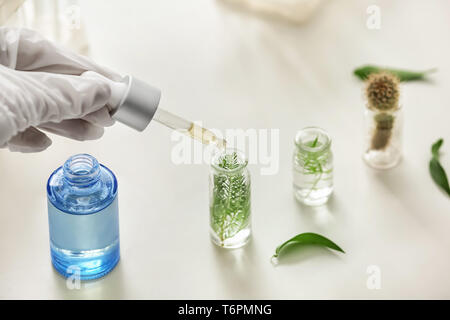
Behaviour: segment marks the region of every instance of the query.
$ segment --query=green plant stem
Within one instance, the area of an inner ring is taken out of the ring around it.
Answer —
[[[317,185],[320,181],[322,177],[323,173],[322,167],[319,163],[320,168],[320,172],[319,175],[312,185],[310,190],[308,192],[306,196],[304,197],[307,198],[308,198]]]
[[[304,163],[303,167],[305,172],[304,174],[317,176],[317,178],[312,182],[311,187],[305,197],[307,199],[317,186],[325,173],[329,173],[331,171],[324,171],[323,166],[327,160],[327,154],[319,152],[319,153],[310,152],[306,151],[307,152],[299,152],[297,157],[299,161]],[[307,145],[312,148],[317,147],[318,143],[318,136],[311,142]]]

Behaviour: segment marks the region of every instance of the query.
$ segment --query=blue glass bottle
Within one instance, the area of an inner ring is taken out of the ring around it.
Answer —
[[[120,258],[119,239],[118,196],[118,186],[116,178],[112,171],[102,165],[93,157],[87,154],[79,154],[71,157],[49,177],[47,185],[49,226],[51,259],[56,270],[67,278],[75,273],[80,275],[81,280],[95,279],[104,276],[114,268]]]

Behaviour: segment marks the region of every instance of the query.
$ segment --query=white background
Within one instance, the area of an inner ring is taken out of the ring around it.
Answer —
[[[210,244],[208,232],[208,165],[176,165],[171,162],[171,130],[152,122],[145,132],[138,133],[120,124],[108,128],[102,140],[82,143],[56,137],[49,150],[38,154],[18,154],[0,150],[0,298],[143,298],[147,299],[252,298],[294,299],[311,298],[450,298],[450,199],[433,184],[428,172],[431,144],[440,137],[444,137],[442,164],[450,173],[450,40],[450,3],[446,1],[326,1],[307,24],[299,26],[262,18],[213,0],[81,1],[81,12],[89,39],[93,59],[124,74],[132,74],[162,88],[162,107],[215,128],[280,128],[280,169],[277,175],[261,176],[258,166],[250,166],[252,186],[253,241],[242,250],[225,251]],[[119,181],[121,261],[109,275],[100,280],[83,283],[81,290],[67,290],[64,279],[53,270],[50,260],[45,186],[48,176],[72,154],[89,152],[114,171]],[[362,83],[351,74],[354,68],[366,62],[415,69],[440,68],[431,81],[410,83],[403,86],[402,97],[405,114],[403,162],[393,170],[381,172],[370,169],[361,161],[363,112]],[[310,125],[322,126],[332,135],[335,158],[335,192],[327,207],[307,208],[296,203],[292,195],[291,158],[295,131]],[[308,231],[323,234],[339,244],[347,252],[344,256],[318,247],[290,255],[276,268],[268,261],[278,244],[299,233]],[[371,4],[380,5],[382,17],[380,30],[368,30],[366,8]],[[381,267],[381,290],[369,290],[366,286],[368,265]]]

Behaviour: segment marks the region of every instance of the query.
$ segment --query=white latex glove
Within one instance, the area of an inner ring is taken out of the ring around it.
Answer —
[[[0,148],[7,147],[12,151],[31,152],[36,152],[44,150],[51,145],[51,141],[40,129],[74,139],[82,141],[100,138],[104,131],[103,127],[112,125],[114,122],[110,116],[108,107],[106,105],[111,93],[110,88],[107,84],[96,79],[80,76],[83,72],[91,70],[117,81],[122,77],[94,63],[88,59],[58,46],[42,37],[32,30],[0,27]]]

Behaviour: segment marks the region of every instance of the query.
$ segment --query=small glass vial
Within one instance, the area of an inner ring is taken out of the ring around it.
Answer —
[[[301,130],[296,134],[295,141],[295,148],[293,158],[293,182],[294,194],[297,200],[307,205],[313,206],[323,204],[327,202],[333,190],[333,156],[331,150],[331,139],[325,130],[315,127],[308,127]]]
[[[120,254],[119,243],[118,192],[118,186],[116,178],[112,171],[102,165],[93,157],[87,154],[78,154],[69,158],[64,164],[51,174],[47,183],[48,209],[51,257],[54,268],[61,274],[66,277],[73,275],[79,275],[81,280],[95,279],[104,276],[113,269],[119,260]]]
[[[378,169],[388,169],[396,166],[401,161],[402,140],[403,112],[401,107],[387,111],[381,111],[366,107],[364,112],[365,116],[365,151],[362,157],[369,166]]]
[[[210,233],[212,242],[220,247],[229,248],[238,248],[243,246],[249,241],[251,234],[251,200],[250,175],[247,167],[248,161],[242,153],[234,149],[222,149],[213,156],[211,165],[210,182]]]

